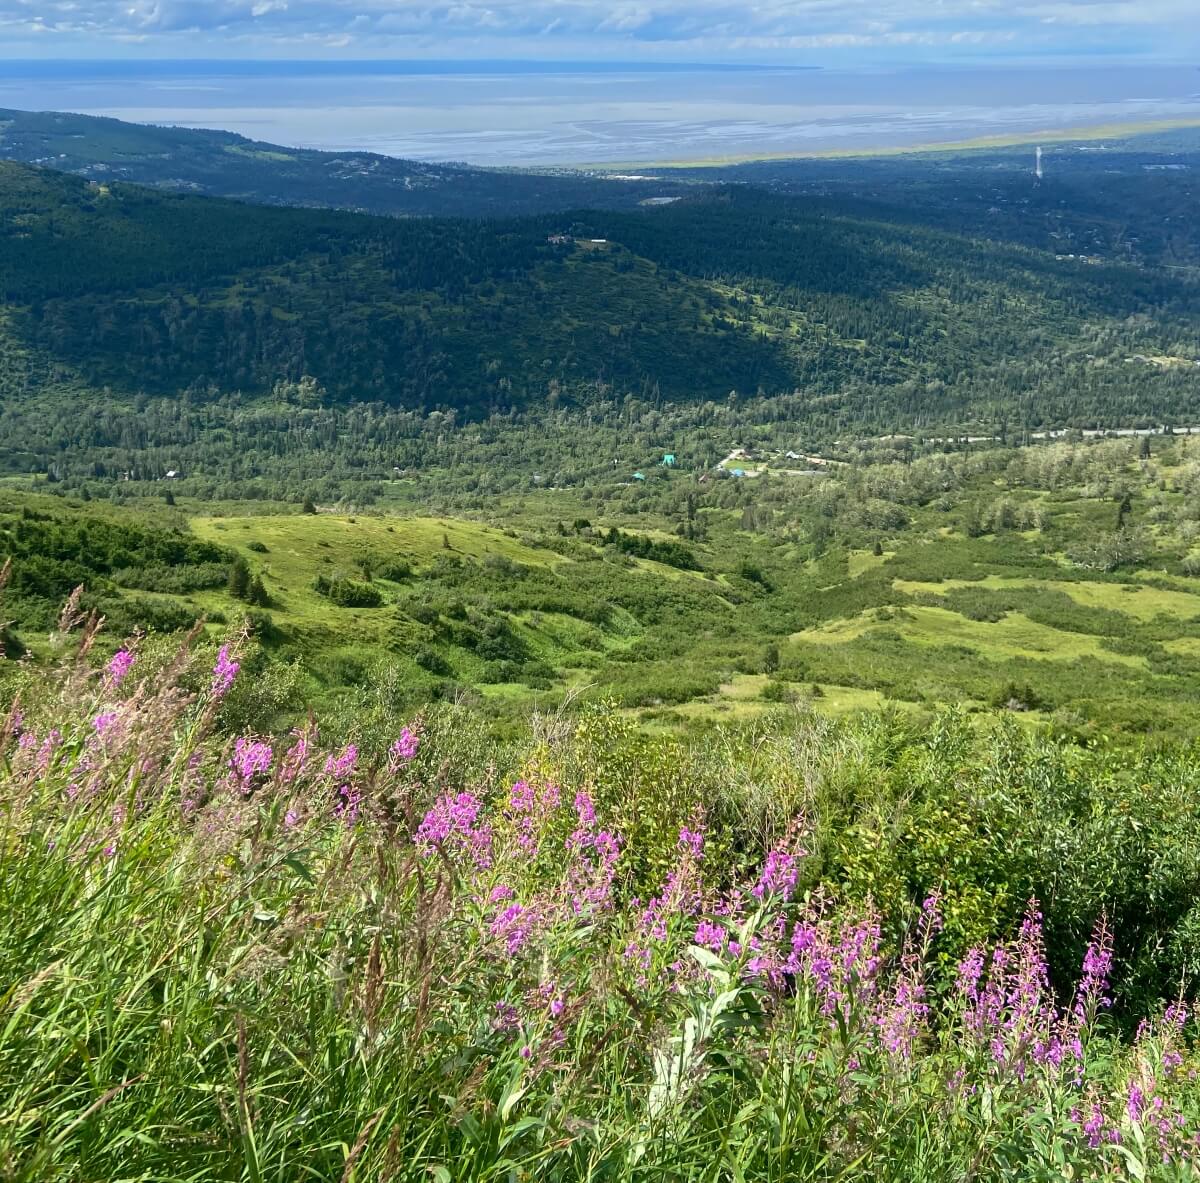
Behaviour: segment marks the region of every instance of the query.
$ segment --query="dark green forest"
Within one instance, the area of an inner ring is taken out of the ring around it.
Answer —
[[[669,207],[501,220],[393,220],[314,210],[282,210],[89,182],[55,172],[0,164],[0,392],[4,395],[10,470],[22,471],[57,433],[54,419],[99,395],[108,416],[144,397],[187,398],[175,415],[231,397],[273,407],[284,435],[264,450],[295,449],[303,411],[372,407],[372,437],[387,433],[391,412],[452,412],[468,421],[634,397],[650,407],[791,397],[787,415],[810,432],[838,425],[949,427],[1183,421],[1200,413],[1195,279],[1188,270],[1056,257],[1031,247],[837,210],[835,202],[735,186],[708,188]],[[36,402],[35,424],[21,423]],[[96,425],[73,427],[85,439]]]

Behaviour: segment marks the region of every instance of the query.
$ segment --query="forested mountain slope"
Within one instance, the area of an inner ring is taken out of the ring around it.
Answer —
[[[511,215],[586,206],[636,206],[639,201],[684,191],[685,182],[630,182],[566,171],[543,174],[408,160],[366,152],[328,152],[257,142],[227,131],[145,125],[70,113],[0,109],[0,158],[41,165],[103,181],[123,180],[183,192],[223,196],[270,205],[341,208],[388,215]]]
[[[922,410],[947,421],[963,421],[1003,403],[1014,419],[1074,413],[1172,416],[1200,412],[1200,330],[1195,312],[1199,292],[1187,273],[1107,262],[1099,265],[883,217],[842,214],[836,201],[768,194],[751,188],[712,189],[665,208],[490,221],[381,219],[332,211],[271,209],[161,192],[0,163],[0,345],[4,394],[23,397],[51,389],[108,389],[117,394],[264,395],[307,377],[310,401],[452,408],[466,413],[585,397],[599,389],[678,401],[801,391],[811,402],[886,403],[900,415]]]
[[[835,198],[844,213],[883,212],[882,216],[1036,247],[1053,253],[1188,268],[1200,266],[1200,182],[1200,127],[1181,127],[1167,131],[1083,139],[1042,140],[1043,179],[1036,178],[1034,145],[919,152],[874,157],[768,160],[714,168],[679,168],[663,174],[682,181],[748,184],[798,196]]]

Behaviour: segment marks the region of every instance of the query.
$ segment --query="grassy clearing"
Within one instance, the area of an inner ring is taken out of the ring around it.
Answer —
[[[366,557],[381,560],[406,559],[416,563],[429,562],[445,551],[478,560],[493,554],[526,564],[541,565],[559,558],[525,545],[500,530],[460,519],[319,514],[259,517],[196,517],[191,520],[192,529],[200,537],[245,551],[250,558],[249,543],[256,542],[269,547],[262,564],[285,588],[298,586],[331,561],[351,566]]]
[[[886,698],[880,691],[829,684],[819,685],[819,693],[814,693],[811,684],[780,682],[766,674],[737,674],[720,686],[717,694],[683,703],[668,710],[632,711],[633,716],[660,729],[673,723],[746,722],[797,706],[829,718],[840,718],[889,706],[904,710],[914,710],[914,704]],[[764,696],[767,687],[782,686],[789,700],[785,703]]]
[[[847,554],[847,573],[850,578],[854,579],[869,571],[873,570],[883,565],[886,561],[894,556],[895,551],[885,551],[879,556],[868,550],[850,550]]]
[[[952,579],[939,582],[895,580],[894,587],[908,594],[943,594],[955,589],[978,587],[1003,591],[1027,589],[1049,590],[1064,593],[1081,606],[1107,609],[1126,614],[1140,621],[1149,622],[1161,617],[1182,621],[1200,620],[1200,593],[1141,586],[1131,583],[1041,580],[1022,580],[999,576],[988,576],[976,581]]]
[[[896,634],[906,642],[930,648],[953,646],[963,648],[987,660],[1000,661],[1013,658],[1026,658],[1057,662],[1068,662],[1087,657],[1139,668],[1145,668],[1145,659],[1104,650],[1098,638],[1065,632],[1034,622],[1020,613],[1010,613],[997,622],[975,622],[947,609],[923,606],[912,606],[900,609],[870,610],[850,619],[836,621],[794,634],[790,639],[794,642],[819,645],[836,645],[881,633]]]

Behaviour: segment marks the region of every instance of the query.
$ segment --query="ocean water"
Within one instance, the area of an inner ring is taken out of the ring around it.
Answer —
[[[102,114],[135,121],[221,128],[286,146],[366,150],[410,158],[511,166],[670,161],[907,146],[1102,124],[1200,118],[1200,72],[1195,67],[1112,65],[1082,67],[846,69],[580,64],[388,62],[273,63],[193,62],[0,62],[0,107]]]

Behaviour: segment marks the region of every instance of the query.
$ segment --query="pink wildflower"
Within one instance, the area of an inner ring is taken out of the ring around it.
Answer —
[[[1097,1010],[1111,1005],[1111,998],[1107,995],[1108,977],[1112,965],[1113,951],[1112,939],[1103,917],[1097,923],[1083,961],[1083,971],[1076,995],[1073,1011],[1076,1020],[1083,1027],[1094,1021]]]
[[[121,649],[111,658],[106,667],[105,683],[108,688],[115,689],[120,686],[134,664],[136,659],[134,653],[127,649]]]
[[[784,903],[789,899],[796,885],[798,877],[798,866],[796,858],[790,851],[775,849],[769,852],[761,875],[751,893],[759,900],[777,897]]]
[[[92,721],[93,728],[98,738],[102,741],[106,740],[114,730],[118,722],[118,716],[116,712],[109,711],[97,714]]]
[[[434,805],[426,814],[415,835],[416,844],[421,853],[427,857],[433,854],[437,847],[455,848],[464,852],[481,868],[490,867],[492,859],[492,830],[486,823],[478,823],[482,805],[472,793],[464,792],[456,795],[446,794],[438,798]]]
[[[270,744],[247,737],[240,737],[236,740],[233,758],[230,761],[230,767],[244,788],[248,788],[253,777],[259,774],[269,771],[273,758],[273,752]]]
[[[527,943],[532,934],[535,917],[532,911],[513,901],[489,922],[488,929],[492,937],[503,940],[508,955],[513,956]]]
[[[416,755],[419,745],[419,737],[407,727],[403,727],[399,737],[391,746],[389,750],[392,762],[394,766],[411,761]]]
[[[40,772],[45,772],[49,766],[54,754],[61,742],[61,732],[56,728],[50,731],[40,746],[37,756],[37,766]]]
[[[324,768],[324,773],[336,780],[344,780],[353,775],[357,764],[358,750],[356,745],[350,743],[337,755],[328,755]]]
[[[295,730],[291,733],[294,742],[282,758],[279,774],[279,781],[286,785],[291,784],[303,773],[308,759],[309,737],[305,731]]]
[[[521,779],[513,784],[505,814],[514,826],[518,843],[528,856],[536,856],[539,850],[542,833],[554,812],[560,804],[560,792],[557,786],[549,784],[536,787]]]
[[[213,668],[211,686],[211,692],[214,698],[220,699],[228,692],[240,668],[240,663],[230,656],[228,645],[224,645],[219,649],[217,660]]]
[[[708,949],[717,954],[724,952],[728,941],[728,934],[724,926],[702,918],[698,923],[693,940],[695,944]]]

